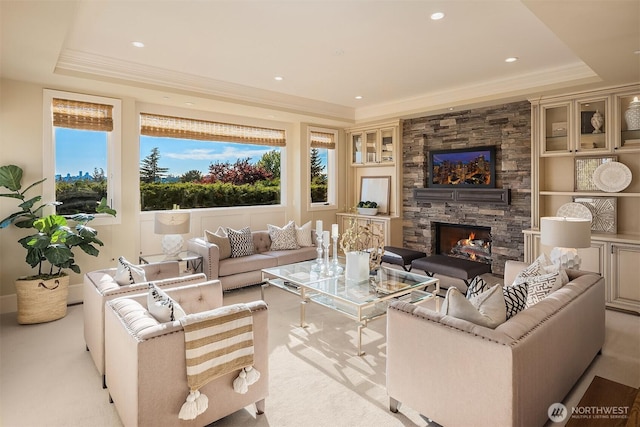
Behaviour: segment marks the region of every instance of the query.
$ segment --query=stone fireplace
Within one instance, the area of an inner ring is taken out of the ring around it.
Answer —
[[[460,224],[454,224],[434,222],[435,232],[435,253],[469,260],[487,264],[491,264],[491,230],[489,227],[471,226]]]
[[[503,275],[506,260],[524,260],[524,241],[523,230],[531,227],[531,206],[530,201],[531,179],[531,107],[529,101],[518,102],[411,119],[403,121],[403,243],[405,247],[425,252],[429,255],[438,253],[436,223],[457,224],[489,230],[490,242],[490,261],[493,274]],[[429,150],[440,150],[479,147],[493,145],[496,149],[496,189],[508,189],[510,193],[508,203],[500,203],[485,197],[476,198],[472,201],[457,199],[441,201],[414,198],[414,190],[426,188],[428,169]]]

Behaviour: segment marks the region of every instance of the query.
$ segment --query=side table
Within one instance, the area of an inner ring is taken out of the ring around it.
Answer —
[[[147,264],[165,261],[177,261],[181,263],[185,263],[185,269],[181,271],[181,275],[200,273],[203,271],[203,257],[198,253],[190,251],[182,251],[175,256],[168,256],[164,254],[140,255],[138,260],[142,264]]]

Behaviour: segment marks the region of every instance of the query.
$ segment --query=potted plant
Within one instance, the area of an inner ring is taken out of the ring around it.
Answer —
[[[378,205],[376,202],[372,201],[360,201],[357,206],[357,210],[359,214],[364,215],[376,215],[378,210]]]
[[[22,182],[23,169],[14,165],[0,166],[0,185],[11,192],[1,193],[0,196],[20,200],[19,210],[11,214],[0,222],[0,228],[5,228],[12,224],[20,228],[33,229],[33,233],[17,241],[27,252],[25,260],[30,267],[37,268],[37,274],[19,278],[15,282],[18,305],[18,323],[23,324],[38,323],[55,320],[64,317],[66,313],[69,277],[63,270],[67,269],[80,274],[80,268],[76,263],[73,250],[79,248],[89,255],[96,256],[100,253],[96,246],[103,246],[103,242],[98,239],[96,230],[86,225],[95,217],[90,214],[77,214],[68,218],[76,225],[70,226],[66,218],[55,214],[40,217],[44,206],[60,204],[54,203],[39,204],[41,199],[40,195],[27,199],[26,192],[46,179],[39,180],[22,190]],[[108,207],[104,198],[96,208],[96,212],[116,216],[116,211]]]

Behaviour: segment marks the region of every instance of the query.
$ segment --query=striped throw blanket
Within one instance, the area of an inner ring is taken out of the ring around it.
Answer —
[[[244,304],[235,304],[204,312],[188,315],[180,319],[185,333],[186,366],[187,380],[190,390],[189,395],[179,414],[180,419],[192,419],[206,410],[208,406],[208,398],[198,391],[203,386],[215,379],[234,371],[240,370],[240,376],[234,383],[234,388],[239,392],[244,393],[248,384],[258,380],[260,374],[252,368],[254,352],[252,315],[250,309]],[[243,380],[244,392],[237,389],[235,382]]]

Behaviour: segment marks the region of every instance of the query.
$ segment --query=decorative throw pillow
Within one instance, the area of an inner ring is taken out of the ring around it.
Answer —
[[[507,320],[526,308],[527,304],[528,287],[526,283],[523,283],[518,285],[506,286],[502,287],[506,308],[506,318]]]
[[[527,307],[531,307],[543,299],[548,295],[556,290],[560,289],[564,284],[568,282],[568,278],[564,269],[559,270],[559,271],[521,279],[517,279],[515,285],[523,283],[527,283]]]
[[[228,258],[231,256],[231,247],[229,239],[226,234],[226,233],[222,227],[221,227],[214,233],[208,230],[205,230],[205,237],[208,242],[217,245],[219,248],[219,258],[220,260]]]
[[[488,327],[493,329],[502,323],[506,321],[506,308],[503,293],[500,285],[496,285],[480,295],[468,299],[454,286],[450,287],[447,291],[446,297],[440,311],[443,314],[469,321],[478,325]]]
[[[479,295],[484,292],[490,288],[489,284],[480,276],[475,276],[472,280],[467,289],[466,294],[466,299],[471,299],[471,298]]]
[[[187,315],[186,314],[180,305],[151,281],[149,284],[149,291],[147,299],[147,308],[153,317],[160,322],[165,322],[177,320]]]
[[[296,232],[297,242],[300,247],[309,247],[314,246],[312,238],[312,230],[311,225],[312,227],[311,221],[309,221],[298,228],[296,225]]]
[[[253,238],[249,227],[245,227],[240,230],[234,230],[230,228],[226,229],[228,238],[229,238],[231,249],[231,258],[253,255],[254,251]]]
[[[268,224],[267,226],[269,235],[271,239],[271,250],[285,250],[298,249],[297,235],[294,221],[291,221],[282,228],[274,225]]]
[[[527,267],[519,272],[514,281],[514,284],[523,282],[518,280],[524,277],[530,277],[537,276],[548,273],[553,272],[550,270],[558,269],[550,260],[547,255],[543,253],[531,264]]]
[[[121,255],[118,259],[118,263],[116,272],[114,278],[116,282],[120,285],[128,285],[136,283],[142,283],[147,281],[145,271],[143,268],[133,264],[128,261]]]

